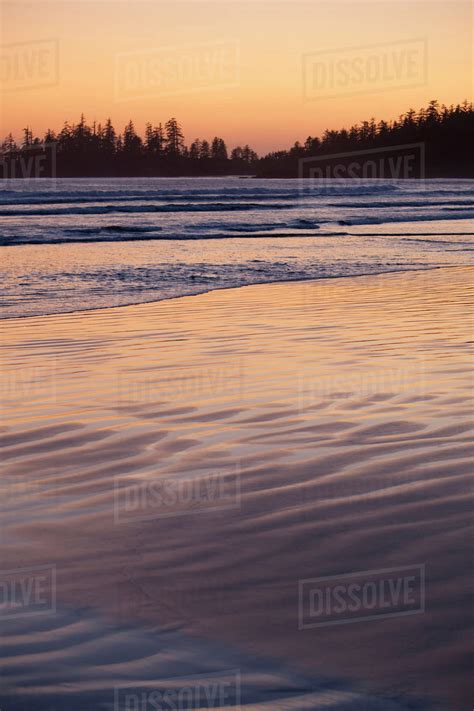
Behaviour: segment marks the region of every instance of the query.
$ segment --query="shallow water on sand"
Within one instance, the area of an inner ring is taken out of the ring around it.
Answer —
[[[442,270],[250,287],[144,305],[4,322],[2,345],[3,406],[1,502],[3,567],[56,566],[55,611],[30,618],[2,616],[3,649],[2,692],[5,708],[113,709],[117,687],[129,685],[134,692],[180,686],[175,678],[239,672],[242,708],[437,709],[469,708],[469,671],[465,663],[470,615],[468,597],[471,508],[468,485],[472,447],[472,386],[468,374],[472,353],[471,269]],[[313,626],[298,601],[302,580],[366,573],[366,578],[394,568],[425,570],[415,607],[391,608],[392,617],[366,606],[359,622]]]

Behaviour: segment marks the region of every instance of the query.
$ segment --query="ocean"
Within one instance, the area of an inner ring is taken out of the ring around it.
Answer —
[[[257,283],[338,277],[459,265],[473,263],[474,182],[466,180],[434,180],[304,181],[228,177],[220,178],[160,178],[4,180],[0,188],[0,235],[3,296],[0,306],[0,317],[5,318],[77,311],[153,301]]]

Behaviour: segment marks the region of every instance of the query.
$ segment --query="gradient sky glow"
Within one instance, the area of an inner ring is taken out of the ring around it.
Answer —
[[[448,104],[472,99],[472,4],[467,2],[433,2],[426,0],[371,2],[336,0],[332,2],[260,2],[140,1],[118,2],[114,0],[42,2],[2,2],[1,6],[2,82],[0,129],[2,137],[11,130],[17,137],[28,122],[36,134],[42,135],[47,127],[60,128],[65,120],[75,122],[83,111],[88,121],[103,121],[110,116],[119,131],[131,117],[142,134],[145,121],[162,122],[175,115],[181,123],[188,143],[196,137],[222,136],[230,146],[247,142],[260,152],[286,147],[311,135],[318,135],[326,128],[340,128],[370,117],[391,119],[412,105],[415,109],[434,98]],[[408,39],[426,42],[426,75],[416,67],[409,81],[376,77],[372,83],[366,79],[345,92],[318,86],[308,101],[304,99],[303,68],[304,54],[320,52],[315,61],[328,62],[331,56],[343,62],[367,56],[367,46],[381,45],[370,50],[374,62],[405,60],[402,55]],[[125,95],[120,89],[117,95],[117,61],[143,63],[149,57],[171,63],[188,54],[200,61],[220,61],[215,48],[229,46],[231,67],[215,67],[196,85],[168,75],[167,95],[150,81]],[[34,47],[41,41],[58,40],[58,65],[44,64],[42,71],[35,69]],[[27,70],[31,75],[30,88],[24,88],[24,77],[17,81],[13,73]],[[328,50],[337,50],[333,55],[323,54]]]

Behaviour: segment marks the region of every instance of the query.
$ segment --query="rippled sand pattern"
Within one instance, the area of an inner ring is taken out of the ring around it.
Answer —
[[[253,286],[139,306],[3,322],[2,352],[1,500],[2,569],[56,564],[57,611],[49,616],[3,621],[2,709],[113,709],[114,685],[237,668],[242,671],[242,708],[468,709],[470,702],[465,654],[468,647],[472,446],[472,311],[469,304],[473,270],[463,268],[300,283]],[[298,630],[298,580],[410,565],[425,565],[425,613]],[[154,496],[166,482],[178,496]]]

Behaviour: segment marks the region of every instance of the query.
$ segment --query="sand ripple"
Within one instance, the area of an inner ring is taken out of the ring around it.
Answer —
[[[19,686],[37,709],[50,709],[53,697],[64,694],[69,708],[112,708],[113,687],[127,679],[137,683],[193,673],[236,667],[242,671],[243,703],[247,709],[366,708],[467,708],[468,590],[471,511],[469,479],[472,468],[472,347],[470,297],[472,270],[444,269],[436,271],[252,287],[127,308],[9,321],[3,324],[2,363],[2,569],[51,564],[56,566],[58,613],[26,623],[5,621],[4,708],[20,709]],[[425,614],[298,630],[298,580],[410,565],[426,566]]]

